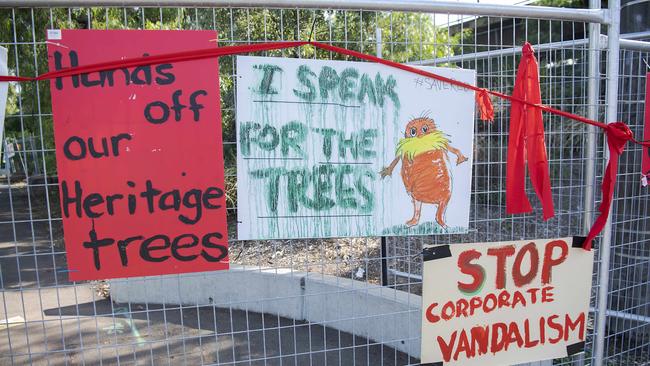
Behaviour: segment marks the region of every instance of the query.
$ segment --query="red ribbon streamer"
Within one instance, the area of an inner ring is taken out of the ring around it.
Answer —
[[[128,59],[111,61],[86,65],[70,68],[64,68],[60,70],[52,71],[33,77],[0,76],[0,82],[7,81],[33,81],[48,80],[63,77],[94,72],[149,65],[196,60],[216,57],[236,54],[253,52],[274,50],[290,48],[302,46],[310,43],[305,41],[291,41],[287,42],[273,42],[269,43],[238,45],[186,51],[150,56],[145,56]]]
[[[490,95],[511,101],[525,111],[527,121],[530,107],[534,108],[532,114],[539,114],[543,111],[601,128],[606,131],[610,153],[610,158],[602,183],[603,199],[600,206],[601,215],[596,220],[583,246],[586,250],[591,250],[591,242],[602,230],[609,214],[618,164],[618,158],[623,151],[627,140],[650,148],[650,142],[640,142],[634,139],[628,127],[622,122],[607,124],[543,105],[540,98],[533,98],[527,93],[523,95],[508,95],[500,92],[484,89],[407,65],[394,62],[359,52],[317,42],[291,41],[287,42],[273,42],[248,45],[229,46],[142,57],[68,68],[45,73],[35,77],[0,76],[0,82],[16,82],[46,80],[93,72],[156,64],[187,61],[245,53],[293,48],[308,45],[400,69],[464,88],[475,92],[481,120],[494,120],[494,109],[490,99]],[[543,137],[543,126],[540,122],[532,126],[523,126],[519,122],[517,130],[519,130],[518,139],[511,138],[508,143],[517,143],[517,148],[524,148],[528,152],[529,168],[534,187],[543,204],[545,219],[550,211],[552,216],[552,199],[549,205],[546,199],[550,199],[550,185],[547,180],[548,168]],[[523,151],[515,158],[523,159]],[[526,46],[524,46],[524,56],[522,60],[526,58]],[[522,169],[514,174],[524,174]],[[536,65],[533,73],[537,75]],[[542,157],[540,149],[544,149]],[[510,190],[507,185],[507,195]],[[532,46],[529,51],[532,55]],[[507,181],[511,180],[509,175]]]
[[[603,178],[601,187],[602,193],[602,200],[599,207],[600,215],[595,221],[587,236],[583,246],[584,250],[591,250],[593,239],[603,230],[610,212],[612,203],[618,168],[619,158],[623,152],[627,142],[633,140],[633,136],[632,132],[626,124],[622,122],[609,123],[606,130],[609,158]]]
[[[476,100],[480,115],[480,119],[486,121],[494,121],[494,108],[490,98],[489,91],[483,88],[480,92],[476,92],[475,97],[476,95]]]
[[[414,67],[391,61],[355,51],[317,42],[297,41],[289,41],[285,42],[272,42],[247,45],[229,46],[206,49],[185,51],[180,52],[112,61],[69,68],[44,73],[36,77],[0,76],[0,82],[17,82],[46,80],[93,72],[140,66],[174,62],[180,62],[245,53],[284,49],[310,45],[322,49],[378,63],[434,79],[483,94],[488,93],[507,99],[512,99],[508,95],[484,89]],[[481,113],[481,119],[493,120],[493,108],[490,99],[483,96],[478,104],[483,103],[483,110],[492,112]]]
[[[511,214],[527,213],[533,211],[525,190],[525,166],[526,160],[531,181],[537,195],[542,203],[544,220],[547,220],[554,216],[554,212],[547,156],[544,137],[544,129],[541,110],[513,99],[511,106],[510,132],[508,145],[506,185],[506,213]],[[522,57],[519,64],[513,91],[513,97],[531,102],[535,104],[541,104],[541,96],[538,71],[538,64],[532,47],[527,41],[522,50]]]

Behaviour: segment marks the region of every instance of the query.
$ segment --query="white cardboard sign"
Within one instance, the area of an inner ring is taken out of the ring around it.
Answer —
[[[237,145],[238,239],[262,239],[410,235],[424,235],[467,232],[469,217],[474,121],[474,92],[411,73],[375,63],[239,56],[237,60]],[[470,84],[475,84],[475,70],[424,67],[423,69]]]
[[[581,248],[583,238],[546,239],[508,242],[445,245],[426,248],[424,252],[421,362],[442,365],[507,365],[569,356],[583,351],[588,320],[593,261],[593,252]]]

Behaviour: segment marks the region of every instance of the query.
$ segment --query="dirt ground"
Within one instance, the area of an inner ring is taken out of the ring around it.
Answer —
[[[380,283],[381,277],[380,240],[376,238],[340,238],[342,239],[295,240],[243,241],[230,243],[231,263],[278,268],[292,268],[297,271],[315,272],[359,280],[366,280],[371,283]]]

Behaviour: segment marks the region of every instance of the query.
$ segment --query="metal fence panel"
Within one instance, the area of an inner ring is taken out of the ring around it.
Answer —
[[[383,252],[380,238],[239,242],[231,229],[231,261],[237,268],[228,274],[199,273],[104,282],[68,282],[58,197],[48,82],[12,84],[6,124],[17,153],[10,161],[14,170],[0,178],[0,283],[3,303],[0,318],[0,364],[120,364],[351,365],[416,365],[419,345],[419,309],[421,250],[423,245],[568,236],[583,233],[583,216],[595,209],[585,205],[585,193],[601,178],[585,174],[594,161],[585,148],[590,130],[584,125],[545,114],[547,139],[556,217],[543,223],[539,207],[530,215],[505,216],[505,169],[509,105],[499,100],[495,104],[497,118],[492,125],[477,120],[473,127],[476,135],[470,235],[388,238]],[[315,40],[382,56],[395,61],[477,69],[479,86],[510,93],[515,78],[518,47],[525,40],[538,45],[544,103],[583,116],[596,101],[588,100],[589,62],[588,23],[576,12],[578,21],[490,16],[479,17],[385,11],[282,8],[186,8],[135,6],[131,7],[58,8],[38,7],[0,8],[0,45],[9,49],[9,66],[16,74],[29,76],[47,71],[45,32],[47,28],[131,29],[217,29],[221,45],[287,40]],[[631,146],[622,161],[613,222],[613,247],[605,357],[608,364],[649,363],[648,318],[649,306],[647,193],[638,186],[639,149]],[[235,57],[220,58],[220,75],[229,218],[235,219]],[[642,126],[643,64],[649,53],[622,51],[619,115],[639,135]],[[337,58],[341,56],[306,48],[265,53],[301,57]],[[586,356],[557,361],[553,364],[591,363],[595,327],[591,318]],[[241,283],[242,293],[219,293],[217,278]],[[286,291],[264,292],[266,283],[287,284]],[[380,308],[375,301],[388,298],[400,307]],[[594,269],[593,306],[600,278],[597,265]],[[604,119],[605,93],[601,93],[598,108],[600,119]],[[324,298],[336,303],[334,310],[319,307]],[[600,137],[596,158],[603,157],[603,141]],[[368,336],[379,332],[381,339]]]

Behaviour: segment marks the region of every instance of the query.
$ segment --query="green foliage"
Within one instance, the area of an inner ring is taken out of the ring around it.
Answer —
[[[537,0],[534,5],[543,6],[557,7],[576,8],[586,8],[588,4],[586,0]]]

